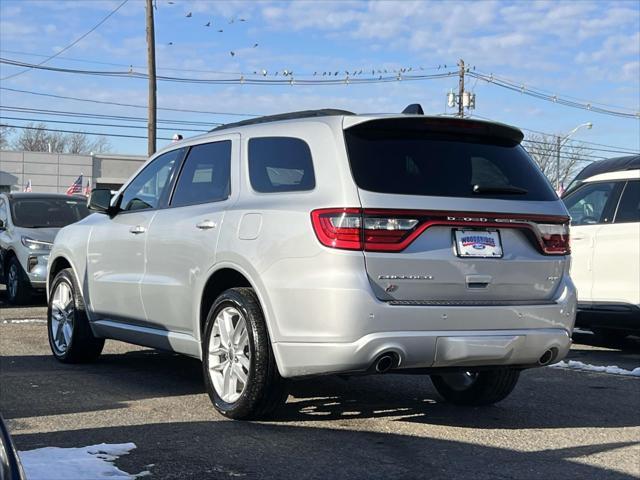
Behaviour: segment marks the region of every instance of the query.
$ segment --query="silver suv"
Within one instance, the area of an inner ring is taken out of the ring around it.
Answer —
[[[9,193],[0,195],[0,283],[5,283],[7,291],[7,298],[10,303],[19,304],[29,301],[32,293],[46,290],[46,274],[48,257],[55,237],[59,229],[83,218],[89,214],[85,198],[60,194],[32,193]]]
[[[217,410],[230,418],[256,418],[272,412],[286,397],[286,379],[315,375],[408,371],[430,374],[439,393],[454,404],[483,405],[503,400],[514,388],[521,370],[560,361],[569,350],[576,306],[575,289],[569,277],[568,215],[564,206],[520,144],[523,136],[519,129],[495,123],[413,115],[358,115],[336,109],[279,115],[226,125],[203,135],[174,144],[154,156],[112,199],[109,191],[93,191],[89,207],[99,212],[58,233],[49,264],[49,340],[54,355],[64,363],[96,360],[106,337],[201,358],[207,390]]]

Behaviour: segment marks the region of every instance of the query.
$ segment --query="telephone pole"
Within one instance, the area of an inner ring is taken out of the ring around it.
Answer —
[[[156,76],[155,53],[154,13],[153,12],[153,0],[146,0],[146,33],[148,60],[148,78],[149,82],[148,87],[148,155],[150,156],[156,152],[156,133],[157,111],[156,105],[157,93]]]
[[[459,74],[459,81],[458,104],[458,115],[460,118],[464,118],[464,106],[463,104],[464,86],[465,64],[463,59],[460,59],[458,65],[460,67]]]

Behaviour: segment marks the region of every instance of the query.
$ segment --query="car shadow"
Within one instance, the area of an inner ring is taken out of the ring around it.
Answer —
[[[640,354],[640,336],[632,335],[629,336],[620,341],[615,342],[605,339],[598,335],[590,332],[581,330],[579,331],[574,331],[572,338],[574,344],[579,344],[611,349],[633,353]]]
[[[391,478],[416,479],[466,479],[481,480],[503,478],[547,479],[551,478],[578,479],[592,478],[616,480],[628,480],[633,476],[581,462],[580,458],[631,446],[631,442],[616,442],[556,449],[550,448],[532,452],[526,440],[515,438],[508,448],[422,436],[370,431],[353,428],[327,428],[242,422],[198,421],[85,429],[36,434],[13,435],[18,449],[25,450],[47,446],[74,447],[106,443],[135,443],[137,449],[117,460],[116,464],[122,469],[133,474],[145,470],[150,471],[154,478],[187,480],[237,477],[249,479],[275,478],[280,479],[325,479],[330,478],[387,480]]]
[[[341,419],[394,417],[398,421],[491,429],[602,427],[612,428],[640,425],[640,412],[637,408],[637,400],[640,396],[640,382],[633,378],[546,368],[523,372],[520,382],[510,397],[495,406],[479,408],[460,408],[442,402],[427,376],[392,374],[350,377],[329,376],[289,382],[290,395],[286,404],[272,419],[279,422],[318,421]],[[200,361],[185,356],[147,349],[118,354],[105,354],[96,364],[76,365],[61,364],[48,355],[0,357],[0,371],[2,382],[0,409],[7,419],[125,408],[130,401],[197,394],[205,395]]]

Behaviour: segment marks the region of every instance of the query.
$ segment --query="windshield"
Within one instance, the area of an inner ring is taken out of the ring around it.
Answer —
[[[86,205],[86,201],[82,199],[67,198],[54,198],[41,197],[37,198],[14,198],[11,204],[11,212],[14,225],[18,227],[29,228],[61,228],[77,221],[85,217],[90,213]]]
[[[519,144],[498,138],[459,133],[433,132],[417,128],[407,122],[372,122],[345,130],[345,139],[352,173],[356,183],[362,189],[379,193],[455,197],[476,197],[540,201],[556,200],[556,195],[538,168]]]

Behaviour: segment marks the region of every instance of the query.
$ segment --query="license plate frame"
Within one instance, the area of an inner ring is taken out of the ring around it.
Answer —
[[[479,228],[472,229],[453,229],[453,237],[454,249],[457,256],[461,258],[502,258],[504,254],[500,232],[498,229]]]

